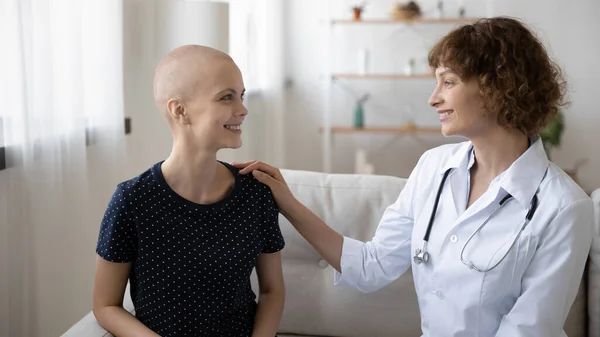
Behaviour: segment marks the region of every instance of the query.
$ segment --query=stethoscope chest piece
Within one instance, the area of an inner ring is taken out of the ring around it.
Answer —
[[[418,248],[416,250],[413,258],[415,263],[418,265],[419,265],[422,263],[427,263],[429,260],[429,253],[424,249]]]

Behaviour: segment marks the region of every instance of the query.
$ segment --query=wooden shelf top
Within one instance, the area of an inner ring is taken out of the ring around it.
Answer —
[[[347,19],[341,19],[331,20],[332,24],[438,24],[461,23],[469,23],[478,20],[478,18],[422,18],[410,19],[394,19],[390,18],[380,19],[363,19],[359,20]]]
[[[373,73],[369,74],[359,74],[341,73],[331,74],[332,79],[392,79],[418,79],[435,78],[434,74],[415,74],[411,75],[401,74],[377,74]]]
[[[402,126],[396,127],[366,127],[362,128],[346,127],[341,127],[339,126],[330,128],[333,134],[437,134],[441,134],[441,129],[434,127],[421,127],[411,124],[407,124]]]

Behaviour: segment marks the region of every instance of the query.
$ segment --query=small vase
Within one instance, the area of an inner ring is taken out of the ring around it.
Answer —
[[[364,126],[364,113],[362,104],[357,104],[355,108],[354,115],[354,127],[357,128],[363,128]]]
[[[362,9],[360,8],[353,8],[354,21],[355,19],[356,21],[361,20]]]

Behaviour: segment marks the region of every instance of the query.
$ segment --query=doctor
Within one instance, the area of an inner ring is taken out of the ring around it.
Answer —
[[[443,145],[423,154],[395,203],[387,207],[372,241],[362,242],[340,235],[294,198],[278,169],[261,162],[237,164],[243,174],[250,172],[271,188],[282,213],[314,248],[336,269],[335,284],[354,287],[365,292],[373,292],[391,283],[412,267],[420,307],[423,336],[460,336],[551,337],[566,336],[562,328],[578,289],[591,243],[593,214],[591,199],[561,169],[547,159],[538,131],[557,113],[563,98],[563,84],[559,70],[549,58],[544,47],[523,24],[511,18],[491,18],[457,28],[439,41],[429,54],[429,65],[435,69],[437,84],[428,102],[439,114],[443,136],[466,136],[467,142]]]

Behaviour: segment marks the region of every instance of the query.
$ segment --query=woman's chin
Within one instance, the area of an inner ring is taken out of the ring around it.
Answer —
[[[242,143],[241,139],[239,142],[233,142],[222,147],[222,149],[237,149],[241,148],[242,144]]]

